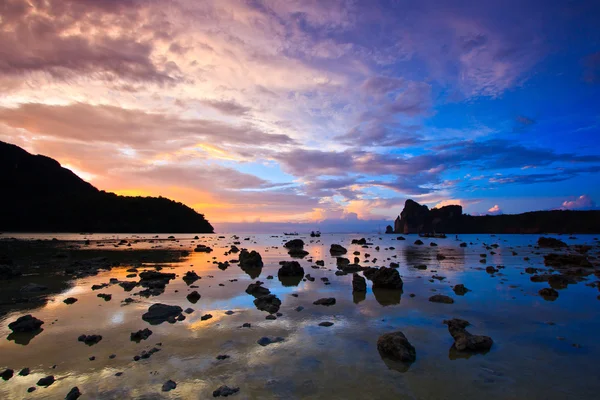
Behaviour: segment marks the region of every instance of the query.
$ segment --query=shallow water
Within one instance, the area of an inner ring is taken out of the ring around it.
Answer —
[[[140,241],[129,247],[113,248],[115,240],[134,235],[53,235],[63,240],[91,239],[90,254],[106,250],[106,254],[152,248],[192,249],[199,242],[215,249],[211,254],[193,252],[178,262],[161,264],[163,271],[177,273],[162,295],[148,298],[137,296],[115,284],[93,292],[90,287],[113,279],[128,280],[126,270],[136,265],[140,271],[158,265],[146,256],[142,267],[134,262],[94,276],[70,281],[70,288],[55,295],[42,307],[10,312],[0,318],[0,369],[13,368],[16,376],[6,382],[0,380],[0,398],[63,398],[73,386],[79,387],[85,398],[112,399],[135,398],[166,398],[199,399],[212,398],[212,391],[222,385],[241,388],[233,399],[310,399],[349,398],[372,399],[568,399],[596,398],[600,387],[597,366],[600,350],[596,337],[600,329],[599,290],[584,284],[598,280],[594,275],[561,291],[558,300],[546,301],[536,293],[548,283],[532,283],[525,267],[543,267],[545,249],[533,249],[538,235],[461,235],[460,239],[422,239],[426,245],[414,246],[415,235],[406,235],[407,241],[396,241],[396,235],[364,235],[373,245],[366,248],[349,243],[362,235],[324,235],[320,238],[259,235],[240,237],[241,247],[259,251],[265,264],[259,276],[252,278],[235,263],[223,272],[212,262],[236,259],[236,254],[224,255],[234,240],[231,236],[205,235],[193,242],[190,235],[174,235],[176,240],[145,241],[155,235],[137,235]],[[397,261],[404,284],[404,292],[384,291],[373,293],[370,281],[364,298],[352,295],[352,275],[336,276],[335,258],[328,254],[332,242],[346,246],[350,260],[356,250],[363,266],[385,266]],[[405,373],[389,368],[375,347],[380,334],[401,330],[416,349],[417,359]],[[442,320],[456,317],[470,321],[469,332],[491,336],[495,343],[489,353],[464,356],[452,350],[453,340]],[[278,261],[291,260],[281,243],[291,238],[303,238],[310,255],[299,261],[306,273],[316,278],[314,282],[302,281],[296,286],[285,286],[277,279]],[[256,309],[246,287],[257,279],[282,300],[281,315],[277,320],[265,320],[266,313]],[[152,304],[159,302],[196,310],[184,321],[151,326],[140,318]],[[25,345],[7,339],[9,323],[28,312],[45,322],[42,332]],[[571,244],[594,244],[590,256],[595,257],[600,249],[592,236],[580,235],[575,239],[560,238]],[[27,388],[49,374],[58,380],[52,385],[27,394]],[[149,327],[153,332],[149,339],[138,343],[130,341],[130,333]],[[93,347],[77,341],[80,334],[100,334],[104,338]],[[193,283],[199,287],[192,290],[180,277],[191,269],[203,278]],[[161,342],[161,350],[147,359],[134,362],[133,357]],[[284,336],[285,341],[264,347],[255,343],[263,336]],[[447,294],[455,300],[454,304],[431,303],[427,299],[434,294]],[[323,297],[335,297],[338,303],[329,307],[313,305],[313,301]],[[457,297],[450,287],[462,283],[472,291]],[[161,392],[161,385],[171,378],[178,386],[170,392]],[[194,305],[185,296],[196,289],[203,297]],[[489,265],[506,267],[492,276],[481,269]],[[310,260],[325,260],[325,268],[313,269]],[[16,375],[25,366],[32,370],[27,378]],[[76,297],[79,301],[69,306],[62,302],[66,297]],[[112,294],[112,300],[106,301],[97,297],[98,292]],[[122,299],[133,296],[138,302],[122,306]],[[493,256],[484,245],[499,244]],[[335,323],[330,327],[317,326],[323,320]],[[210,313],[214,318],[201,322],[200,316]],[[479,263],[481,253],[487,253],[487,263]],[[220,353],[231,356],[224,361],[215,359]],[[428,270],[414,269],[416,264],[427,264]],[[467,248],[459,248],[460,241],[471,243]],[[447,258],[438,262],[436,254],[444,254]],[[328,277],[331,284],[326,286],[320,278]],[[445,280],[430,279],[434,275],[444,276]],[[246,322],[253,324],[251,328],[240,328]],[[21,238],[41,238],[33,234]],[[440,246],[429,247],[431,240]]]

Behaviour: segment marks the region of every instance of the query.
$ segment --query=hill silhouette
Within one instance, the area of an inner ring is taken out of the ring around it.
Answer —
[[[407,199],[403,210],[394,223],[393,233],[540,233],[548,232],[555,233],[600,233],[600,210],[583,211],[561,210],[536,211],[519,214],[513,214],[474,216],[463,214],[461,205],[452,205],[431,209],[412,200]]]
[[[59,164],[56,160],[42,155],[33,155],[15,145],[0,142],[0,231],[21,232],[107,232],[122,233],[126,232],[145,233],[213,233],[213,227],[203,216],[184,204],[161,197],[142,197],[122,196],[99,190]]]

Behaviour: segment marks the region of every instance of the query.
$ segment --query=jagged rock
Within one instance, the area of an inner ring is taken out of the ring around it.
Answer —
[[[321,305],[328,306],[335,305],[336,303],[336,299],[334,298],[322,298],[313,302],[314,305]]]
[[[234,394],[239,392],[239,387],[231,388],[227,386],[223,385],[224,386],[221,386],[213,392],[213,397],[227,397]]]
[[[188,286],[192,284],[202,278],[194,271],[187,271],[183,278],[182,278],[184,281]]]
[[[537,242],[538,246],[544,248],[559,248],[568,247],[568,245],[564,242],[558,239],[553,238],[549,237],[540,237]]]
[[[366,292],[367,288],[367,286],[365,278],[361,276],[356,273],[353,274],[352,284],[353,288],[353,292]]]
[[[112,295],[110,294],[100,293],[96,295],[98,296],[97,297],[104,299],[106,301],[110,301],[112,299]]]
[[[403,286],[403,282],[397,269],[385,267],[380,268],[372,268],[364,272],[366,278],[373,282],[373,288],[384,289],[393,289],[402,290]]]
[[[132,332],[130,335],[130,341],[134,341],[139,343],[140,341],[148,339],[152,334],[153,332],[147,328],[143,329],[136,332]]]
[[[247,268],[263,268],[263,263],[261,255],[257,252],[253,250],[249,253],[246,249],[242,249],[239,256],[239,263],[240,267]]]
[[[119,282],[119,286],[120,286],[126,291],[130,291],[134,289],[138,284],[138,282],[132,281],[121,281],[123,282]]]
[[[269,295],[271,291],[267,288],[263,287],[261,282],[258,282],[254,283],[250,283],[245,292],[255,297],[259,297]]]
[[[256,342],[260,345],[263,346],[263,347],[274,343],[283,342],[285,339],[282,337],[262,337]]]
[[[332,244],[330,248],[330,253],[332,256],[336,256],[340,255],[345,254],[347,253],[347,249],[342,246],[338,244]]]
[[[167,284],[172,280],[176,278],[176,274],[172,273],[164,273],[156,271],[144,271],[139,274],[140,279],[139,284],[143,287],[150,289],[155,289],[164,290]]]
[[[282,261],[279,263],[281,266],[278,272],[278,277],[284,276],[288,277],[289,276],[304,276],[304,270],[297,261]]]
[[[271,314],[278,312],[281,305],[281,300],[274,295],[270,294],[269,295],[261,296],[255,299],[254,302],[255,305],[258,310],[265,311]]]
[[[456,292],[454,293],[461,296],[465,294],[470,291],[469,289],[464,286],[464,284],[458,284],[453,287],[453,291]]]
[[[455,318],[450,320],[445,320],[442,322],[448,326],[448,330],[455,342],[453,346],[459,351],[481,352],[489,350],[493,346],[493,341],[489,336],[473,335],[464,329],[471,324],[468,321]]]
[[[193,291],[186,296],[187,300],[194,304],[197,303],[198,300],[200,300],[201,296],[197,291]]]
[[[13,332],[18,333],[33,332],[38,330],[44,323],[44,322],[36,318],[31,315],[26,315],[20,317],[16,320],[10,323],[8,326]]]
[[[163,392],[167,392],[172,390],[176,388],[177,386],[176,382],[175,382],[171,380],[167,380],[162,386],[162,390]]]
[[[102,336],[100,335],[87,335],[83,334],[78,337],[78,341],[82,342],[89,346],[96,344],[102,340]]]
[[[430,297],[429,300],[431,302],[447,304],[452,304],[455,302],[454,301],[451,297],[444,295],[437,294]]]
[[[407,364],[413,363],[416,359],[416,350],[401,331],[386,333],[378,338],[377,344],[377,348],[381,356],[392,360]]]
[[[78,387],[73,387],[66,396],[65,399],[66,400],[76,400],[82,395]]]
[[[152,325],[160,324],[166,321],[172,320],[178,316],[182,313],[182,308],[178,306],[173,306],[160,303],[156,303],[149,307],[146,313],[142,315],[142,319]]]

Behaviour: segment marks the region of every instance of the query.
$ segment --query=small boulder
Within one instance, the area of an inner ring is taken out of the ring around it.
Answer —
[[[416,350],[401,331],[386,333],[378,338],[377,343],[377,348],[381,356],[392,360],[410,364],[416,360]]]
[[[26,315],[19,318],[8,325],[9,329],[16,333],[33,332],[38,330],[44,323],[44,322],[36,318],[31,315]]]
[[[454,301],[451,297],[444,295],[437,294],[430,297],[429,300],[431,302],[447,304],[452,304],[455,302]]]
[[[234,394],[239,392],[240,389],[238,387],[232,388],[231,388],[225,385],[221,386],[213,392],[213,397],[227,397]]]
[[[314,305],[318,305],[331,306],[336,304],[336,299],[334,298],[322,298],[313,302]]]
[[[142,315],[142,319],[152,325],[157,325],[169,320],[172,320],[178,316],[182,313],[182,308],[178,306],[174,306],[158,303],[156,303],[149,307],[146,313]]]
[[[489,350],[493,344],[493,340],[488,336],[474,335],[466,331],[466,327],[470,325],[469,321],[455,318],[450,320],[445,320],[442,322],[448,326],[448,330],[455,342],[453,346],[459,351],[476,352],[484,352]]]

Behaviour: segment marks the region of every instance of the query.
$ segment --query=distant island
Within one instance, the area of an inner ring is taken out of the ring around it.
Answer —
[[[395,221],[394,226],[387,226],[386,233],[408,234],[413,233],[448,233],[452,234],[465,233],[556,233],[600,233],[600,211],[596,210],[592,211],[555,210],[528,212],[520,214],[513,214],[474,216],[463,214],[461,205],[452,205],[431,209],[408,198],[405,203],[404,209]]]
[[[16,145],[0,142],[0,232],[67,232],[134,233],[214,233],[213,227],[203,216],[184,204],[161,197],[142,197],[122,196],[99,190],[69,170],[63,167],[55,160],[42,155],[33,155]]]

